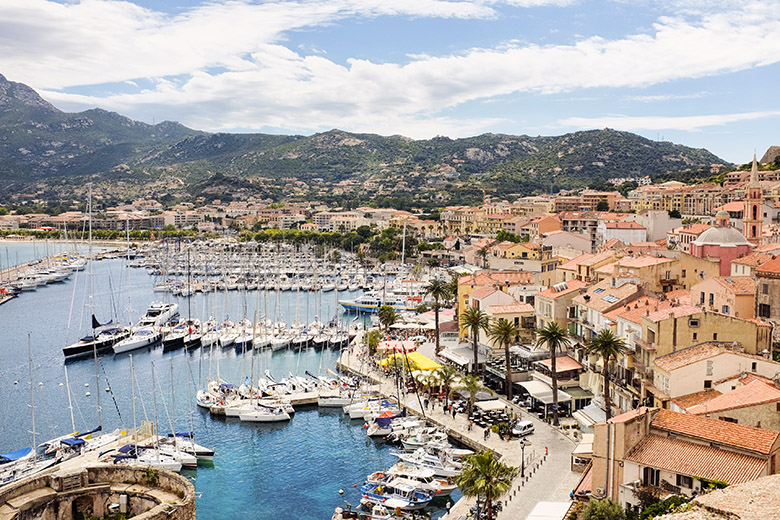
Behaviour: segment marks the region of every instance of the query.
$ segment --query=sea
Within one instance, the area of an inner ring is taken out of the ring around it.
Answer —
[[[113,319],[124,323],[135,322],[153,300],[177,302],[182,316],[239,320],[267,317],[283,321],[340,320],[348,322],[366,317],[341,313],[336,298],[354,297],[360,293],[326,293],[255,291],[198,294],[187,299],[153,291],[155,278],[142,269],[127,267],[123,258],[93,261],[90,269],[73,274],[67,281],[26,292],[0,307],[0,453],[33,444],[33,429],[37,443],[74,431],[87,431],[102,423],[104,431],[130,428],[144,420],[156,420],[160,432],[194,431],[196,442],[216,450],[213,463],[184,473],[195,485],[197,516],[202,519],[330,519],[335,508],[359,505],[360,486],[369,473],[387,468],[396,461],[391,447],[366,436],[362,421],[352,421],[339,410],[321,410],[314,406],[297,410],[290,423],[248,424],[235,419],[213,417],[195,405],[194,394],[212,376],[237,384],[267,372],[278,379],[294,374],[326,375],[327,369],[335,370],[338,353],[328,349],[241,352],[233,348],[166,352],[159,346],[119,355],[102,355],[96,364],[92,358],[65,363],[61,348],[89,334],[92,313],[102,323]],[[26,244],[19,258],[53,253],[50,248]],[[444,515],[447,500],[438,499],[432,517]],[[8,258],[17,255],[9,247]]]

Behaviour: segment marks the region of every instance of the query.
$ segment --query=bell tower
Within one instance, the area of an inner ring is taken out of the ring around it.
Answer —
[[[759,181],[756,155],[754,154],[750,178],[745,194],[745,204],[743,218],[743,233],[747,240],[756,245],[760,245],[762,235],[763,213],[762,207],[763,201],[763,195]]]

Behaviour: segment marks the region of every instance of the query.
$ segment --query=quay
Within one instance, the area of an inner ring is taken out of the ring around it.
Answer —
[[[492,432],[485,438],[482,428],[470,429],[467,414],[457,414],[455,418],[444,410],[441,404],[422,409],[416,395],[411,394],[402,399],[409,413],[420,416],[445,431],[454,440],[474,450],[490,450],[506,464],[519,468],[524,467],[525,476],[518,474],[509,492],[501,498],[502,509],[495,518],[524,520],[539,501],[566,502],[570,500],[569,494],[575,487],[582,474],[571,471],[570,454],[576,442],[558,429],[552,427],[532,414],[528,414],[499,395],[507,410],[514,412],[521,420],[532,420],[536,433],[523,439],[504,440]],[[382,395],[389,396],[395,394],[395,382],[379,370],[371,369],[362,361],[368,354],[366,349],[356,341],[351,348],[343,351],[337,364],[340,370],[360,376],[380,386]],[[474,498],[463,496],[442,519],[449,520],[462,520],[469,517],[470,509],[476,503]],[[523,441],[527,445],[522,448]]]

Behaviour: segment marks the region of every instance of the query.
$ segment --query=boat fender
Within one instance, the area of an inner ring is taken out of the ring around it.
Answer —
[[[357,486],[357,485],[355,482],[353,485],[353,488],[356,488]]]

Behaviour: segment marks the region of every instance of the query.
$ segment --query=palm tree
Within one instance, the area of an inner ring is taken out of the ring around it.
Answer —
[[[448,284],[439,279],[432,279],[424,290],[426,295],[431,295],[434,299],[435,325],[435,351],[438,355],[440,351],[440,341],[439,314],[440,300],[445,300],[449,295],[449,289]]]
[[[557,351],[561,348],[567,347],[570,343],[567,330],[558,325],[557,322],[552,321],[542,328],[537,333],[537,346],[541,346],[546,345],[551,355],[551,373],[553,400],[553,426],[559,426],[558,409],[557,365],[556,360]]]
[[[493,343],[504,347],[505,359],[505,371],[506,391],[507,399],[511,400],[513,396],[513,392],[511,376],[511,370],[510,347],[516,340],[519,335],[519,329],[515,324],[503,318],[493,321],[488,331],[488,335]]]
[[[488,331],[489,327],[489,318],[485,312],[476,307],[470,306],[460,315],[460,325],[472,335],[473,342],[474,360],[472,372],[473,375],[479,375],[478,366],[478,338],[480,330]]]
[[[463,495],[471,497],[485,497],[486,511],[487,520],[493,520],[493,501],[504,495],[511,487],[513,478],[517,475],[517,468],[502,463],[496,459],[491,451],[481,451],[465,458],[464,468],[461,474],[454,478]]]
[[[489,255],[489,250],[487,247],[483,246],[477,251],[476,255],[481,258],[482,258],[483,268],[487,268],[487,258]]]
[[[446,365],[436,370],[436,375],[438,382],[445,394],[444,406],[447,407],[448,403],[454,384],[459,380],[461,376],[457,369],[448,365]]]
[[[468,413],[471,414],[474,406],[477,393],[484,390],[490,392],[492,395],[492,391],[483,385],[479,377],[472,375],[466,375],[461,378],[460,382],[456,385],[456,389],[468,391],[469,395]]]
[[[458,307],[458,280],[460,276],[458,273],[452,272],[452,278],[448,284],[448,289],[449,291],[448,298],[450,298],[454,301],[454,305],[457,315]]]
[[[382,305],[378,310],[378,316],[380,323],[385,329],[385,334],[389,333],[390,326],[394,324],[398,320],[398,315],[396,311],[392,306],[386,305]]]
[[[617,358],[626,353],[628,349],[623,338],[616,336],[610,329],[604,329],[592,339],[590,344],[587,349],[589,353],[599,354],[603,362],[602,375],[604,379],[604,396],[606,416],[607,421],[611,418],[611,401],[609,389],[610,384],[608,367],[611,359],[617,360]]]

